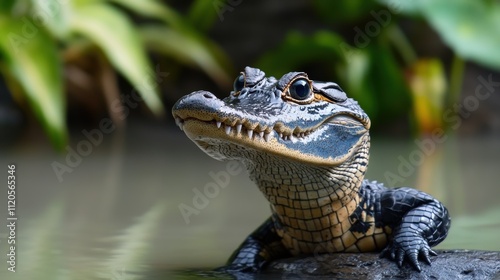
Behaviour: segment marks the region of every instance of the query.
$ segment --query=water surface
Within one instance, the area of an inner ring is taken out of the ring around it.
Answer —
[[[58,155],[45,144],[20,144],[0,150],[0,180],[6,182],[7,164],[16,163],[17,186],[16,273],[7,272],[7,232],[4,225],[0,230],[0,279],[166,279],[172,277],[197,277],[201,275],[217,278],[221,276],[199,271],[222,265],[244,238],[270,215],[269,205],[247,176],[246,172],[224,162],[218,162],[205,155],[179,131],[174,127],[140,123],[131,125],[126,134],[115,133],[104,135],[102,143],[92,144],[87,151],[81,141],[86,139],[81,132],[74,133],[74,141],[65,153]],[[452,216],[452,228],[448,238],[436,248],[443,249],[455,249],[500,250],[498,239],[500,232],[500,138],[496,136],[467,138],[450,135],[446,141],[425,152],[412,140],[399,140],[376,138],[372,141],[371,157],[367,178],[385,182],[390,181],[399,186],[413,186],[432,194],[447,206]],[[6,188],[2,188],[0,205],[1,213],[6,213]],[[225,182],[216,174],[231,174]],[[78,148],[86,154],[74,156],[70,150],[78,152]],[[207,189],[209,197],[199,198]],[[54,166],[59,166],[59,178],[54,170]],[[177,272],[196,268],[196,272]],[[3,214],[3,224],[8,222]]]

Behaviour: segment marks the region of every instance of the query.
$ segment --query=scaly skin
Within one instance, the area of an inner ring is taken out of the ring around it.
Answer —
[[[338,252],[359,252],[382,251],[382,255],[396,261],[400,267],[406,259],[415,269],[420,270],[419,258],[430,265],[430,255],[436,254],[429,248],[444,240],[451,224],[447,209],[438,201],[429,195],[410,188],[389,189],[378,183],[364,180],[369,154],[369,118],[354,100],[347,97],[336,83],[311,81],[305,73],[296,72],[288,73],[278,80],[273,77],[266,78],[264,73],[258,69],[247,67],[235,81],[235,89],[222,101],[209,92],[197,91],[182,98],[174,105],[173,114],[177,123],[190,139],[209,155],[220,160],[238,160],[244,163],[250,176],[271,204],[272,216],[264,224],[251,234],[235,252],[224,269],[242,271],[258,271],[271,260],[291,256]]]

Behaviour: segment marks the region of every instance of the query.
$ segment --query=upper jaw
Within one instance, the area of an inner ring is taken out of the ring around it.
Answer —
[[[286,113],[276,114],[276,112],[285,111],[290,108],[284,108],[282,103],[280,108],[274,107],[268,107],[261,115],[251,114],[247,108],[240,108],[217,98],[209,92],[203,91],[198,91],[184,97],[175,104],[172,111],[176,124],[183,130],[185,123],[194,120],[212,125],[214,129],[223,130],[227,136],[246,136],[250,139],[259,138],[267,142],[273,137],[283,141],[303,139],[315,131],[323,125],[327,124],[342,125],[348,127],[354,127],[363,128],[368,131],[370,127],[370,120],[363,112],[359,112],[340,106],[319,107],[310,109],[310,111],[305,110],[288,112],[289,116],[295,114],[297,117],[285,117]],[[259,107],[258,104],[253,107]]]
[[[269,125],[251,121],[245,118],[227,117],[222,117],[216,114],[211,114],[205,115],[201,118],[195,114],[195,116],[187,116],[184,114],[178,115],[174,113],[174,118],[177,126],[182,130],[184,130],[184,123],[193,120],[213,125],[217,129],[225,130],[224,131],[226,135],[245,135],[249,138],[260,138],[267,142],[274,135],[285,141],[288,140],[301,139],[308,136],[318,129],[319,126],[327,124],[334,124],[349,127],[361,127],[361,126],[367,130],[369,129],[369,120],[366,125],[362,123],[352,115],[340,113],[329,118],[317,125],[303,128],[298,126],[294,127],[290,127],[282,122],[278,122],[273,125]]]

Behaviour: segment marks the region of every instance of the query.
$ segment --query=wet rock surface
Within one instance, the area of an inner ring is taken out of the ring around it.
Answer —
[[[271,263],[267,268],[265,274],[282,275],[281,279],[500,279],[500,252],[457,250],[437,250],[438,256],[431,257],[432,265],[421,263],[422,272],[415,271],[407,262],[400,269],[395,262],[380,257],[375,253],[351,254],[345,253],[321,255],[316,257],[282,259]]]

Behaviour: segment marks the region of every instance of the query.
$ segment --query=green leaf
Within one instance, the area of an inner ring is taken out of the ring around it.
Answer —
[[[201,40],[197,37],[193,36],[189,33],[180,32],[180,31],[163,26],[157,25],[151,25],[140,28],[140,33],[144,42],[148,48],[161,54],[166,55],[186,64],[196,66],[200,68],[215,81],[224,86],[230,84],[230,79],[227,73],[229,66],[228,60],[218,48],[206,41]]]
[[[0,20],[0,47],[2,63],[7,72],[5,76],[15,79],[8,84],[19,84],[23,92],[30,104],[36,116],[41,122],[55,147],[61,149],[67,142],[67,137],[65,113],[65,105],[62,82],[62,64],[55,41],[47,34],[45,30],[37,27],[25,17],[21,18],[13,18],[5,17]]]
[[[170,28],[165,27],[161,28],[157,26],[149,27],[144,28],[141,32],[143,38],[150,48],[162,54],[171,56],[179,61],[193,65],[197,65],[222,86],[226,86],[230,84],[230,79],[227,73],[230,66],[229,60],[219,48],[199,33],[190,23],[180,16],[177,12],[166,5],[155,0],[146,0],[142,1],[130,0],[111,0],[129,9],[134,12],[147,17],[158,19],[168,24]],[[207,11],[201,11],[202,14],[192,14],[200,9],[199,4],[194,3],[194,7],[190,11],[190,16],[200,16],[207,17]],[[199,18],[194,24],[198,27],[207,27],[208,21],[199,22]],[[212,3],[209,1],[203,1],[203,3]]]
[[[140,15],[153,18],[159,19],[167,23],[179,28],[184,28],[185,26],[181,17],[177,12],[165,4],[154,0],[143,0],[139,1],[135,0],[109,0],[123,6],[127,8],[131,11]]]
[[[500,54],[499,50],[500,42],[500,4],[494,1],[490,6],[483,1],[456,0],[450,1],[438,0],[440,1],[434,1],[425,6],[423,12],[430,23],[438,32],[446,43],[457,53],[463,57],[500,70]]]
[[[93,42],[100,47],[115,68],[128,79],[133,86],[140,92],[145,102],[152,112],[158,115],[162,115],[164,111],[158,92],[158,87],[156,83],[156,76],[149,63],[140,37],[135,28],[125,15],[114,8],[105,4],[96,3],[91,5],[82,6],[75,10],[70,22],[71,30],[88,38]]]
[[[419,15],[425,18],[429,23],[440,35],[447,45],[462,57],[496,69],[500,69],[500,53],[497,48],[500,44],[500,4],[498,1],[442,0],[425,0],[417,1],[395,0],[382,0],[387,4],[391,3],[399,8],[402,13]]]
[[[68,1],[52,0],[31,0],[33,4],[32,10],[32,15],[29,19],[40,25],[42,24],[56,36],[60,38],[66,34],[68,25],[67,26],[67,21],[68,13],[70,10],[69,3]]]

